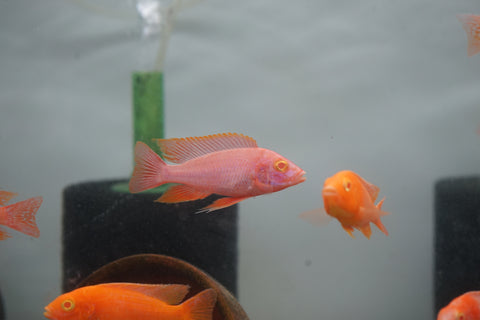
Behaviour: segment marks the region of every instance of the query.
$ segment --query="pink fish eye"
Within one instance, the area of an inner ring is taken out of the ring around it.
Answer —
[[[64,311],[72,311],[70,310],[74,309],[75,305],[73,301],[74,300],[68,299],[64,301],[63,301],[61,306]]]
[[[288,168],[288,162],[284,160],[277,160],[274,165],[274,167],[277,171],[281,172],[285,172]]]

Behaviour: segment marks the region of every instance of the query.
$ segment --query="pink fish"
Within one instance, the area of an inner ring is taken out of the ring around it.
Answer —
[[[480,52],[480,15],[466,14],[458,14],[457,19],[461,22],[463,27],[467,34],[468,42],[467,52],[468,56],[472,56]]]
[[[230,206],[248,198],[278,191],[305,181],[304,171],[284,157],[270,150],[258,147],[255,140],[241,134],[225,133],[201,137],[176,138],[172,139],[157,139],[156,141],[163,155],[164,159],[178,165],[168,165],[152,150],[144,143],[138,141],[135,147],[135,167],[129,185],[130,192],[135,193],[154,188],[167,183],[175,183],[180,184],[170,187],[156,202],[171,203],[202,199],[212,194],[225,195],[200,211],[212,211]]]
[[[40,233],[35,221],[35,215],[43,200],[43,197],[35,197],[6,206],[0,207],[0,225],[6,226],[23,233],[38,238]],[[16,193],[0,190],[0,206],[8,203],[8,201],[18,195]],[[11,235],[0,228],[0,240],[4,240],[11,237]]]

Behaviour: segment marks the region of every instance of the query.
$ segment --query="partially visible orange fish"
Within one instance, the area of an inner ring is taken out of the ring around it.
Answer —
[[[380,189],[376,186],[368,182],[352,171],[345,170],[339,172],[325,180],[322,192],[325,210],[326,214],[337,219],[345,231],[354,239],[353,232],[355,228],[362,232],[369,239],[372,233],[370,223],[374,223],[385,235],[389,234],[379,218],[389,213],[381,210],[384,198],[376,205],[374,203],[378,195]],[[301,213],[300,217],[315,224],[321,224],[318,222],[322,219],[318,210],[313,210],[302,214]]]
[[[452,300],[448,305],[441,309],[438,315],[437,320],[476,320],[480,319],[480,291],[470,291]]]
[[[466,14],[457,14],[457,19],[461,22],[463,27],[467,34],[467,38],[468,42],[467,52],[468,56],[472,56],[480,52],[480,15]]]
[[[215,289],[207,289],[181,303],[188,291],[190,286],[177,284],[163,285],[127,283],[108,283],[83,287],[61,295],[45,307],[44,317],[53,320],[89,320],[93,319],[110,320],[130,320],[134,319],[151,320],[175,320],[179,319],[190,320],[211,320],[214,307],[216,303],[217,295]]]
[[[157,139],[156,141],[161,150],[164,159],[178,165],[169,165],[158,155],[145,144],[137,141],[135,148],[135,167],[129,185],[130,192],[135,193],[154,188],[167,183],[175,183],[180,184],[169,188],[157,201],[167,203],[181,202],[202,199],[212,194],[224,196],[203,209],[202,211],[212,211],[230,206],[248,198],[278,191],[305,181],[304,171],[284,157],[268,149],[259,148],[254,139],[240,134],[229,133],[199,137],[194,137],[175,139]]]
[[[28,235],[38,238],[40,233],[35,220],[35,215],[42,203],[43,199],[42,197],[35,197],[23,201],[6,206],[0,207],[0,225],[3,225]],[[1,190],[0,191],[0,205],[4,205],[18,194],[2,190]],[[4,240],[11,237],[11,235],[2,229],[0,229],[0,240]]]

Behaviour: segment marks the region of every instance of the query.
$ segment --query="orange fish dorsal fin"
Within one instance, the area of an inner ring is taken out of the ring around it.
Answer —
[[[190,289],[189,285],[173,284],[149,284],[127,283],[108,283],[97,285],[107,288],[127,290],[134,291],[160,300],[170,305],[176,305],[181,303]]]
[[[163,158],[168,161],[174,163],[182,163],[195,158],[211,153],[229,149],[248,148],[258,148],[256,141],[252,138],[241,134],[233,133],[223,133],[221,134],[217,134],[199,137],[176,138],[168,139],[154,139],[158,145],[162,153]]]
[[[18,195],[17,193],[10,192],[8,191],[0,190],[0,205],[4,205],[8,203],[10,200]]]
[[[468,42],[467,52],[468,56],[472,56],[480,52],[480,15],[464,14],[457,14],[457,19],[461,22],[463,27],[467,34],[467,38]]]

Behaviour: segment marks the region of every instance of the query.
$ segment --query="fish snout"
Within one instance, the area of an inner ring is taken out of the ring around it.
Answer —
[[[328,185],[323,188],[322,193],[323,197],[336,197],[338,194],[336,188],[332,186]]]
[[[47,318],[53,320],[54,320],[52,312],[50,308],[49,307],[45,307],[45,311],[43,315]]]

